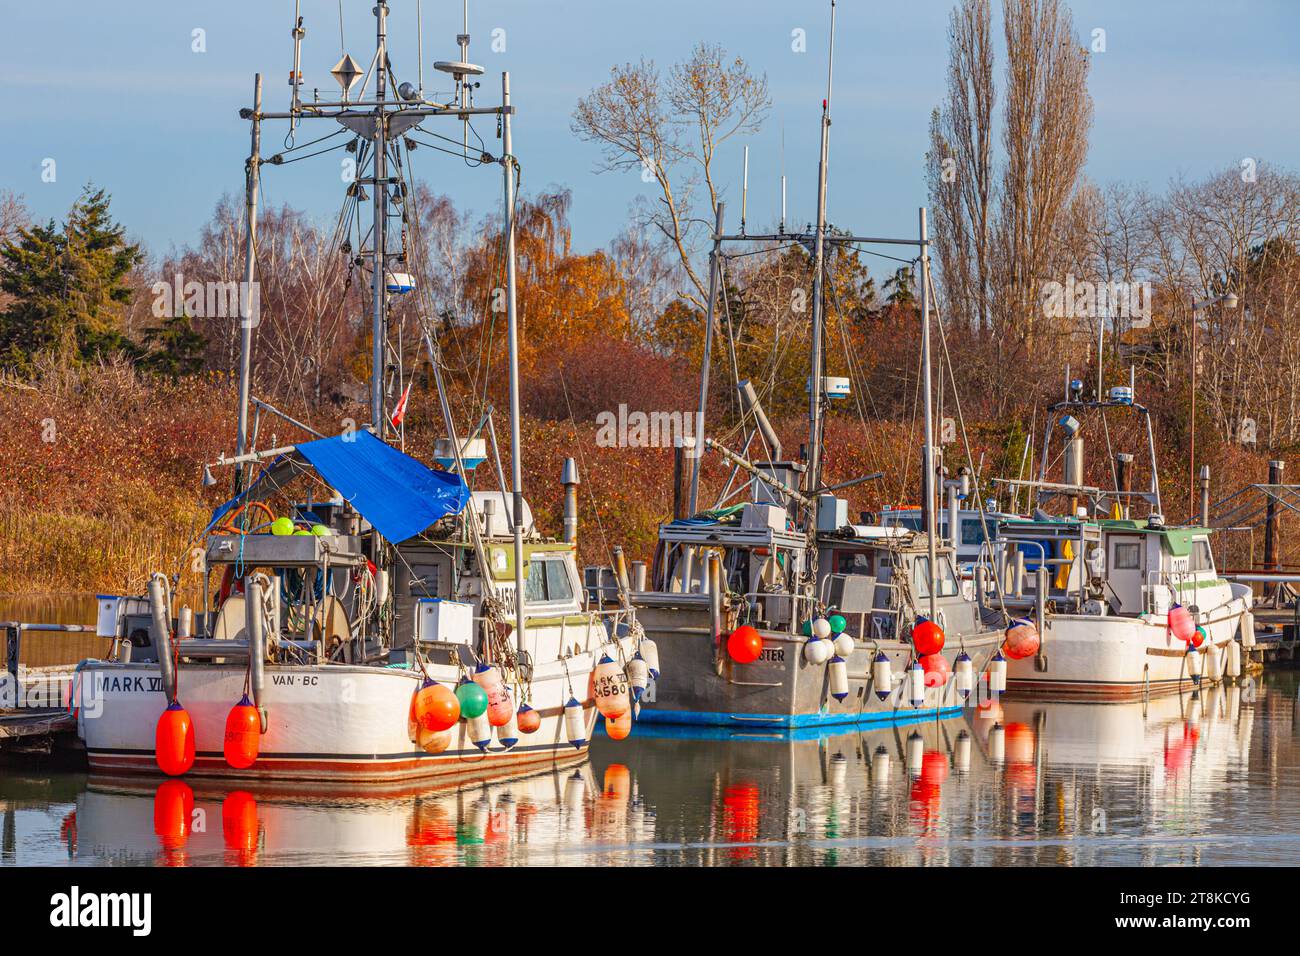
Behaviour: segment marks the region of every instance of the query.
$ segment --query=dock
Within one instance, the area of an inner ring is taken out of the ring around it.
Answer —
[[[0,709],[0,757],[19,756],[47,756],[63,753],[70,754],[78,749],[79,743],[76,732],[77,721],[74,715],[61,708]]]

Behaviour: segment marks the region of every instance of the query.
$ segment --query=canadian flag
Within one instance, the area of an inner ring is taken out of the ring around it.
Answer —
[[[401,424],[407,411],[408,401],[413,381],[407,385],[394,409],[390,420],[393,427],[395,428]]]

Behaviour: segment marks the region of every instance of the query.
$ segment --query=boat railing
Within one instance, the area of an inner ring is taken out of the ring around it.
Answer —
[[[567,639],[580,630],[582,639],[579,643],[583,652],[593,651],[592,634],[598,632],[600,636],[597,646],[608,637],[618,638],[620,627],[630,628],[635,619],[635,612],[627,606],[607,609],[586,609],[571,613],[531,615],[525,614],[525,628],[532,621],[544,620],[549,622],[558,617],[561,649],[567,646]],[[574,620],[580,616],[586,619],[582,625],[577,624]],[[475,622],[481,625],[485,618],[475,616]]]
[[[993,603],[986,591],[986,582],[997,582],[991,596],[995,601],[999,594],[1004,604],[1016,607],[1031,607],[1038,601],[1036,569],[1044,567],[1052,568],[1073,565],[1075,558],[1048,558],[1043,542],[1034,539],[1000,538],[994,541],[983,543],[974,565],[976,582],[977,600],[982,607]],[[1050,576],[1045,598],[1053,596],[1068,597],[1068,589],[1052,589]],[[1026,549],[1037,550],[1037,561],[1026,560]],[[1027,566],[1032,562],[1036,565],[1032,570]]]
[[[1184,570],[1152,569],[1146,573],[1146,581],[1143,590],[1143,605],[1145,613],[1158,614],[1167,614],[1174,603],[1190,606],[1196,604],[1197,592],[1201,579],[1197,576],[1203,572]]]

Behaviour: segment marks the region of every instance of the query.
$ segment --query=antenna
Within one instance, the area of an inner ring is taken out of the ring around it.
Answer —
[[[417,77],[418,97],[422,102],[424,98],[423,75],[423,51],[422,28],[422,0],[417,0]]]
[[[786,222],[786,179],[784,163],[784,126],[782,123],[781,138],[781,164],[780,187],[780,223],[778,232],[784,235]]]
[[[741,234],[744,234],[745,230],[747,203],[748,177],[749,145],[745,145],[743,153],[742,198],[741,208],[740,229]]]
[[[468,52],[470,37],[468,30],[468,0],[463,1],[463,30],[457,37],[457,43],[460,48],[460,61],[435,61],[433,65],[435,69],[449,74],[454,78],[456,86],[455,101],[462,110],[471,105],[473,82],[466,77],[480,77],[484,72],[484,67],[468,62]],[[463,133],[463,147],[468,149],[468,125],[469,119],[467,115],[462,117]]]

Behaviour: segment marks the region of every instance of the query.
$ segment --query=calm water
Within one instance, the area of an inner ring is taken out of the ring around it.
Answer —
[[[555,771],[443,791],[343,794],[234,793],[173,783],[96,781],[83,775],[0,770],[0,862],[27,864],[227,865],[342,864],[720,865],[975,864],[1294,864],[1300,857],[1300,747],[1297,743],[1297,679],[1293,672],[1270,672],[1248,688],[1215,689],[1197,699],[1172,697],[1134,706],[1004,703],[1001,723],[973,716],[869,733],[839,733],[794,740],[748,736],[728,740],[652,737],[639,727],[627,741],[596,740],[589,762]],[[192,798],[194,825],[187,834],[184,819]]]

